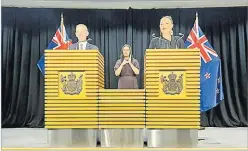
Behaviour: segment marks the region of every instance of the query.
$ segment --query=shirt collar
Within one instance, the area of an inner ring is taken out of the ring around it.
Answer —
[[[82,44],[86,44],[88,42],[86,41],[79,41],[78,43]]]
[[[172,34],[171,39],[171,41],[161,36],[162,39],[168,42],[171,42],[175,40],[174,36]]]

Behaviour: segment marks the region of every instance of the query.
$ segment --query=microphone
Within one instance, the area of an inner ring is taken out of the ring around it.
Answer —
[[[154,32],[152,35],[153,38],[159,38],[159,47],[161,47],[161,40],[164,40],[160,38],[162,37],[161,36],[157,37]]]
[[[178,49],[178,41],[184,37],[184,34],[182,33],[178,33],[178,34],[180,38],[176,40],[176,49]],[[163,39],[162,40],[161,36],[157,37],[154,32],[152,35],[153,38],[159,38],[159,45],[161,48],[161,40],[163,41],[167,41]],[[167,47],[168,49],[168,44]]]
[[[178,41],[184,37],[184,34],[181,33],[177,34],[181,37],[178,39],[177,38],[176,45],[176,49],[178,49]]]
[[[180,33],[179,32],[179,36],[182,36],[179,38],[183,38],[184,36],[184,34]]]
[[[154,38],[161,38],[161,36],[157,37],[155,33],[153,33],[152,36]]]
[[[154,32],[152,35],[153,38],[156,38],[156,36]]]

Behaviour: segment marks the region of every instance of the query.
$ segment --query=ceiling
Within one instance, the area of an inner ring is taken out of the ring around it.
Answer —
[[[21,7],[44,8],[78,8],[87,9],[85,8],[92,9],[127,9],[130,7],[136,9],[140,9],[163,8],[187,8],[210,7],[223,7],[244,6],[248,6],[248,0],[2,0],[2,7]]]

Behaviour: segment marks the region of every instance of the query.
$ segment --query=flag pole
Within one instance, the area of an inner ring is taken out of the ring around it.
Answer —
[[[64,27],[64,23],[63,12],[61,14],[61,25],[60,25],[62,37],[64,37],[64,29],[63,31]]]
[[[196,17],[195,21],[197,28],[198,26],[198,13],[196,11]]]
[[[61,26],[64,24],[63,13],[62,11],[61,16]]]
[[[199,28],[198,23],[198,13],[196,12],[195,25],[196,35],[199,39],[199,35],[198,26]],[[200,64],[202,60],[201,59],[200,57]]]

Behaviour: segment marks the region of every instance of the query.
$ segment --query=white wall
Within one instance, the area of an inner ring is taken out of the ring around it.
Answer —
[[[2,0],[2,6],[13,7],[36,7],[41,8],[39,7],[52,8],[89,8],[110,9],[127,9],[130,7],[138,9],[164,8],[187,8],[208,7],[222,7],[243,6],[248,6],[248,0],[153,0],[100,0]]]

